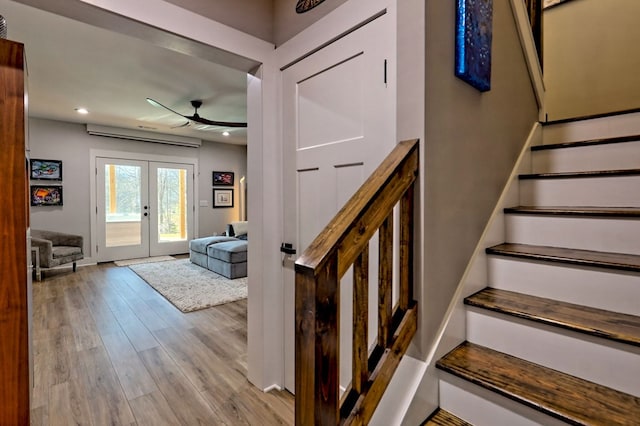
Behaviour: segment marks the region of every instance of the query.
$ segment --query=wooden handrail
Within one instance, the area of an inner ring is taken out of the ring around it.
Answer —
[[[418,140],[400,142],[395,148],[302,254],[295,265],[296,277],[296,360],[296,425],[366,424],[372,416],[402,357],[406,351],[417,328],[416,303],[413,299],[413,218],[415,181],[418,174]],[[354,276],[353,352],[352,382],[340,401],[339,392],[339,292],[340,280],[352,265]],[[377,231],[379,235],[378,272],[378,336],[374,345],[368,346],[369,242]],[[400,260],[398,304],[392,307],[394,207],[400,205],[399,223],[400,243],[399,251]]]

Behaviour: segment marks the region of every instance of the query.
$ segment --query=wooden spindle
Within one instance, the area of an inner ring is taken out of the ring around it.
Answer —
[[[379,275],[378,314],[379,318],[378,325],[378,343],[382,348],[387,348],[390,342],[392,335],[390,328],[392,319],[392,286],[393,264],[393,209],[385,220],[379,230]]]
[[[413,224],[414,204],[414,184],[412,184],[402,198],[400,205],[400,256],[399,275],[400,285],[399,308],[406,312],[413,299],[413,262],[414,228]]]
[[[369,273],[369,249],[367,245],[354,264],[353,272],[354,276],[353,311],[353,319],[352,386],[352,390],[359,394],[362,392],[364,384],[368,381],[368,347],[367,343],[368,325],[368,305],[369,293],[368,289],[369,281],[368,277]]]

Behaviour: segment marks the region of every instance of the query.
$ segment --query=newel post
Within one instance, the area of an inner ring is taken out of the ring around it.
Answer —
[[[338,386],[339,374],[339,337],[338,333],[339,317],[339,305],[337,251],[335,251],[317,271],[312,268],[296,263],[296,277],[295,300],[296,305],[295,382],[295,425],[337,425],[340,419]]]

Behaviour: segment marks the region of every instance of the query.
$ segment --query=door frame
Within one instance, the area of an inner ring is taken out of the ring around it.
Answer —
[[[283,210],[283,242],[293,244],[297,251],[296,256],[300,256],[306,247],[301,245],[300,213],[303,205],[298,195],[300,172],[316,170],[317,163],[307,163],[305,150],[321,148],[339,163],[328,168],[362,165],[362,181],[353,188],[354,193],[396,144],[396,98],[397,88],[394,69],[396,65],[396,43],[384,35],[394,32],[395,24],[394,16],[386,11],[381,11],[346,34],[288,66],[282,71],[281,82],[283,161],[283,204],[291,207]],[[364,60],[364,70],[372,89],[363,98],[362,113],[362,128],[358,136],[350,135],[328,142],[299,147],[300,130],[297,118],[299,113],[298,96],[300,84],[327,72],[332,72],[350,62]],[[283,387],[293,393],[295,388],[293,365],[295,361],[294,314],[292,310],[295,303],[293,261],[282,262],[284,316],[283,323],[285,327],[283,341],[284,350]],[[378,154],[346,158],[335,151],[352,150],[344,144],[360,144],[356,151],[361,151],[362,147],[373,148]],[[376,102],[376,107],[369,108],[365,105],[371,102],[370,96],[384,98],[384,103]],[[341,306],[341,315],[350,315],[351,311],[347,303]],[[341,202],[336,200],[337,204],[330,214],[329,219],[339,211]],[[349,298],[350,290],[346,287],[341,289],[341,297]],[[348,339],[341,337],[341,344],[349,348]],[[351,364],[344,359],[342,365]],[[341,382],[345,382],[347,377],[341,377]]]
[[[92,258],[97,259],[98,224],[97,223],[97,194],[95,189],[97,181],[96,170],[96,158],[101,157],[128,160],[134,160],[154,162],[187,164],[192,166],[195,178],[199,176],[198,158],[194,157],[177,157],[162,155],[133,152],[90,149],[89,185],[90,189],[90,220],[91,229],[90,233],[91,237],[90,252]],[[195,200],[199,199],[197,180],[194,180],[193,197],[193,209],[194,231],[193,235],[199,235],[199,209],[195,208]]]

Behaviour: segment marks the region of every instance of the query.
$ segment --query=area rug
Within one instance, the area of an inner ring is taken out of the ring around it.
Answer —
[[[138,264],[130,266],[132,270],[181,311],[186,313],[246,298],[247,294],[247,278],[240,278],[231,280],[206,269],[191,263],[188,258],[178,260],[155,263]]]
[[[175,260],[175,258],[171,256],[157,256],[153,257],[139,258],[134,259],[120,260],[113,262],[117,266],[127,266],[139,264],[150,263],[161,262],[166,261]]]

